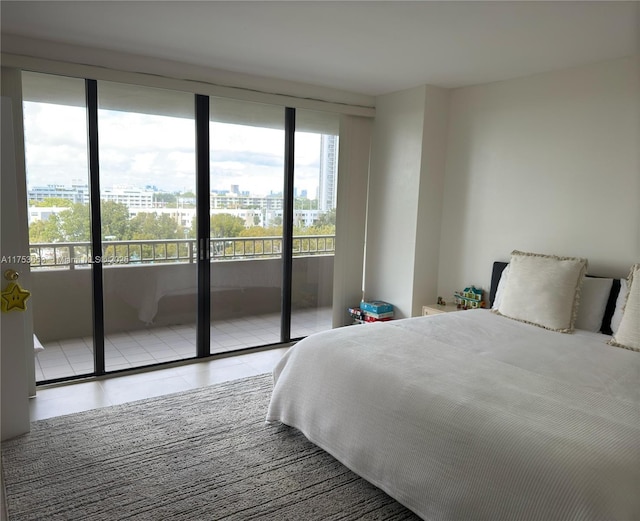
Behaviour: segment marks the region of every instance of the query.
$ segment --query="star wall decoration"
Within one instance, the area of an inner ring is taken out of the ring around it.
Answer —
[[[26,300],[30,297],[31,293],[27,290],[23,290],[17,283],[12,282],[8,284],[7,288],[1,293],[1,312],[7,312],[12,310],[25,311],[26,309]]]

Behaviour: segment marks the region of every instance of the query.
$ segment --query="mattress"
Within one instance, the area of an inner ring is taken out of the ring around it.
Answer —
[[[640,519],[640,355],[607,345],[608,336],[579,330],[572,334],[557,333],[502,317],[484,309],[467,311],[335,329],[307,337],[289,350],[274,370],[274,389],[266,419],[299,428],[310,440],[425,519],[524,520],[567,520]]]

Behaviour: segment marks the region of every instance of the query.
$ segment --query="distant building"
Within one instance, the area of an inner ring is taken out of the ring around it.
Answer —
[[[132,187],[120,186],[116,186],[109,189],[105,189],[101,190],[100,200],[111,201],[123,204],[128,207],[147,208],[153,208],[153,191]]]
[[[338,148],[338,136],[334,135],[321,135],[321,147],[319,181],[318,206],[319,210],[326,212],[336,207],[337,172]]]
[[[52,215],[58,214],[69,209],[68,207],[42,207],[30,206],[28,209],[28,222],[30,226],[33,222],[41,221],[45,221],[49,219]]]
[[[315,225],[323,212],[319,210],[308,210],[296,209],[293,213],[293,221],[295,226],[308,227]],[[267,223],[263,226],[269,226],[275,224],[276,217],[281,224],[283,217],[283,211],[281,210],[271,212],[267,212],[265,222]]]
[[[188,229],[192,226],[196,213],[196,208],[165,208],[135,207],[129,207],[129,215],[131,219],[142,213],[154,213],[159,216],[162,215],[167,215],[174,219],[178,225]]]
[[[88,185],[82,185],[74,184],[70,186],[64,185],[58,185],[36,186],[28,190],[28,197],[29,201],[38,202],[42,202],[46,199],[53,198],[60,198],[68,200],[74,203],[78,203],[87,204],[90,199]]]
[[[73,184],[72,186],[59,185],[35,186],[28,190],[28,197],[30,201],[41,202],[49,198],[60,198],[68,200],[74,203],[88,204],[90,200],[90,195],[88,185]],[[102,200],[111,201],[124,204],[128,207],[153,207],[153,191],[134,187],[116,186],[115,187],[103,189],[100,197]]]
[[[228,193],[220,194],[213,191],[210,195],[210,209],[243,209],[280,210],[283,208],[283,200],[281,194],[264,196],[265,197],[256,197],[249,195],[240,195],[232,193]]]

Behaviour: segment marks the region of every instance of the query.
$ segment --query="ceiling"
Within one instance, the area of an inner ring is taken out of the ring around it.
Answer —
[[[554,1],[511,2],[415,1],[283,1],[104,1],[38,2],[1,0],[0,5],[2,35],[15,35],[172,60],[234,72],[311,84],[375,96],[424,84],[446,87],[455,87],[491,82],[638,54],[640,2]]]

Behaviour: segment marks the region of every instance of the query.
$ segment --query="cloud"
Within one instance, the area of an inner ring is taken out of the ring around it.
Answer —
[[[165,191],[194,191],[196,186],[195,125],[192,120],[127,112],[99,110],[99,143],[101,186],[125,185],[142,187],[152,184]],[[25,102],[25,126],[28,187],[52,184],[69,185],[76,180],[88,183],[88,170],[86,132],[86,112],[84,108],[31,102]],[[211,157],[211,189],[230,189],[230,184],[239,184],[241,190],[260,195],[282,191],[284,180],[284,134],[282,130],[231,124],[210,123]],[[315,194],[318,182],[320,158],[320,138],[318,134],[297,132],[295,154],[296,176],[295,183],[298,190],[307,190],[310,195]]]

